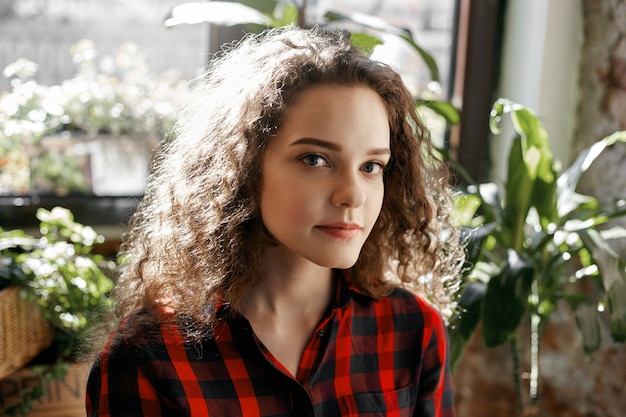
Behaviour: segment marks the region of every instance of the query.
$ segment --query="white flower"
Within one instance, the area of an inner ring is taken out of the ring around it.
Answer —
[[[3,75],[8,78],[15,76],[20,79],[26,79],[32,77],[36,73],[38,69],[38,65],[36,63],[31,61],[24,58],[21,58],[6,67],[3,72]]]
[[[84,291],[87,289],[87,284],[85,280],[81,277],[75,277],[71,279],[71,283],[74,285],[78,288]],[[78,263],[78,258],[77,260],[77,265]]]
[[[80,321],[78,317],[77,316],[67,312],[66,312],[59,314],[59,319],[68,327],[74,327],[79,325]]]

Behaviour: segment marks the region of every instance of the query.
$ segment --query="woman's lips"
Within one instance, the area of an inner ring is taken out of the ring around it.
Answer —
[[[325,233],[329,235],[337,238],[346,239],[351,239],[356,237],[360,235],[362,228],[361,226],[357,224],[340,222],[333,223],[316,226],[316,228]]]

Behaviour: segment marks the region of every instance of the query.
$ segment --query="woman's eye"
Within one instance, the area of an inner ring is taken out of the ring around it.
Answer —
[[[313,167],[323,166],[327,166],[328,165],[326,161],[322,156],[314,154],[310,154],[312,155],[307,155],[301,158],[301,162],[302,161],[307,165]]]
[[[384,169],[384,165],[379,162],[375,162],[371,161],[373,162],[368,162],[364,164],[362,170],[367,173],[370,174],[377,174],[382,173]]]

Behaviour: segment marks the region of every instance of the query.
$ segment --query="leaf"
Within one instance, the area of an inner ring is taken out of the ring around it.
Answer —
[[[503,234],[508,237],[506,244],[516,250],[521,250],[521,246],[523,241],[523,229],[530,206],[530,202],[533,186],[533,181],[532,172],[529,172],[528,165],[524,160],[523,153],[522,138],[519,137],[514,139],[509,155],[508,170],[506,185],[505,203],[503,216],[504,230]]]
[[[522,151],[523,158],[533,182],[531,206],[536,208],[544,227],[553,220],[556,213],[556,174],[553,163],[553,156],[547,133],[532,111],[525,108],[521,108],[512,112],[511,116],[516,130],[524,138]]]
[[[607,240],[620,239],[626,239],[626,228],[624,228],[620,226],[616,226],[611,228],[599,231],[601,237],[606,241]]]
[[[265,14],[272,14],[275,10],[280,1],[274,0],[237,0],[237,2],[253,8]],[[289,2],[288,4],[293,7]],[[282,1],[281,4],[285,4]]]
[[[458,330],[452,322],[448,327],[447,332],[448,330],[449,351],[450,365],[452,372],[454,372],[462,356],[467,340],[463,338]]]
[[[425,106],[444,118],[448,124],[453,125],[458,125],[461,121],[461,114],[460,110],[448,102],[437,100],[419,100],[418,103]]]
[[[607,147],[612,145],[617,142],[626,142],[626,131],[618,131],[600,140],[582,151],[571,166],[558,177],[557,182],[557,201],[558,215],[561,217],[575,209],[578,201],[574,198],[577,185],[581,176],[604,150]]]
[[[440,75],[438,67],[436,62],[432,55],[431,55],[425,50],[416,43],[410,35],[400,36],[409,43],[417,52],[421,57],[427,66],[429,70],[431,77],[432,81],[436,82],[440,82]]]
[[[460,319],[457,324],[462,336],[466,339],[469,339],[480,321],[481,304],[487,290],[487,285],[481,282],[469,282],[465,288],[459,300],[458,306],[462,310],[460,314]]]
[[[494,183],[484,183],[479,185],[478,190],[479,194],[482,199],[484,204],[488,205],[494,212],[502,212],[502,204],[499,190],[498,186]]]
[[[501,133],[500,124],[502,121],[503,114],[507,114],[516,109],[522,108],[522,106],[507,99],[501,98],[494,103],[490,112],[489,123],[490,129],[492,133],[497,135]]]
[[[477,211],[481,204],[481,200],[478,196],[470,194],[460,194],[454,196],[453,200],[454,204],[454,210],[455,216],[454,221],[457,226],[469,226]]]
[[[211,2],[188,2],[177,5],[172,8],[166,18],[164,23],[167,28],[185,24],[210,23],[225,26],[232,26],[240,24],[253,24],[268,25],[272,22],[268,16],[253,8],[240,3],[219,1],[213,1]]]
[[[491,232],[495,229],[496,225],[492,223],[484,225],[477,227],[464,227],[461,229],[462,233],[462,238],[466,245],[466,263],[473,267],[479,260],[485,240],[490,236]]]
[[[555,171],[552,159],[552,154],[547,133],[532,111],[518,104],[506,99],[499,99],[494,103],[490,116],[490,125],[493,133],[500,133],[499,125],[504,114],[510,114],[514,129],[520,136],[513,141],[509,155],[508,176],[506,181],[505,212],[504,218],[506,227],[504,235],[508,236],[510,247],[520,251],[524,237],[523,228],[530,208],[534,207],[539,216],[540,223],[544,229],[553,221],[556,215],[556,196]]]
[[[626,341],[626,282],[622,281],[616,281],[609,289],[606,295],[607,303],[609,307],[611,324],[611,335],[614,341],[622,343]]]
[[[593,229],[580,229],[578,233],[584,244],[589,250],[600,271],[605,292],[610,290],[611,286],[618,282],[626,282],[626,272],[621,264],[621,258],[602,237],[598,231]]]
[[[492,108],[490,116],[491,121],[494,126],[492,132],[499,135],[500,131],[496,122],[499,122],[504,114],[510,113],[513,126],[516,131],[524,140],[522,144],[523,160],[527,163],[530,176],[534,179],[538,178],[547,183],[554,181],[555,174],[552,162],[552,153],[547,132],[531,110],[517,103],[504,99],[498,99]]]
[[[449,150],[444,148],[435,147],[434,149],[436,153],[438,153],[442,160],[443,160],[452,168],[454,173],[458,174],[465,182],[467,184],[475,184],[474,180],[468,172],[460,163],[450,156]]]
[[[590,252],[598,267],[606,294],[607,303],[609,307],[611,323],[611,334],[614,340],[620,342],[626,341],[626,270],[620,257],[601,236],[599,232],[592,229],[578,231],[583,242]]]
[[[453,368],[459,360],[466,342],[470,339],[480,321],[480,316],[481,302],[486,290],[486,284],[479,282],[470,282],[464,289],[460,298],[457,309],[458,311],[452,319],[448,331],[450,336],[451,352],[451,363]]]
[[[368,56],[371,55],[375,47],[379,45],[383,44],[383,41],[373,36],[363,33],[358,33],[354,32],[350,34],[351,42],[364,54]]]
[[[277,27],[286,26],[299,23],[298,22],[299,9],[293,4],[289,3],[279,2],[276,6],[272,14],[273,19],[270,25],[273,27]]]
[[[333,11],[328,11],[325,16],[330,21],[347,21],[355,23],[359,25],[387,33],[402,38],[419,54],[426,64],[430,72],[432,81],[439,82],[440,78],[439,70],[435,59],[415,42],[409,30],[388,24],[385,20],[379,18],[371,15],[360,13],[341,13]]]
[[[325,15],[326,19],[333,22],[340,21],[346,21],[358,24],[358,25],[370,28],[390,34],[402,37],[405,36],[411,36],[410,30],[391,25],[385,20],[375,16],[367,14],[355,12],[349,13],[344,13],[333,11],[328,11]]]
[[[482,312],[483,334],[484,340],[487,347],[494,347],[507,341],[517,330],[526,312],[534,271],[533,265],[528,261],[522,258],[514,250],[509,250],[507,254],[507,263],[498,274],[490,279],[485,296],[482,303]]]
[[[583,348],[586,355],[590,355],[596,351],[600,347],[602,339],[601,323],[600,320],[599,313],[593,305],[589,303],[580,303],[574,310],[575,320],[578,328],[582,336]]]

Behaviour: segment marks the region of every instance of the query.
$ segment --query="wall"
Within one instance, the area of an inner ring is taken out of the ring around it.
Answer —
[[[622,0],[584,0],[586,41],[584,46],[579,84],[582,98],[579,103],[577,115],[578,123],[573,146],[578,151],[607,135],[619,130],[626,130],[626,2]],[[581,192],[597,196],[601,203],[626,198],[626,143],[619,143],[603,153],[590,168],[582,179],[580,186]],[[620,243],[616,241],[614,246],[622,255],[626,256],[626,243],[623,239]],[[626,218],[615,224],[626,228]]]

